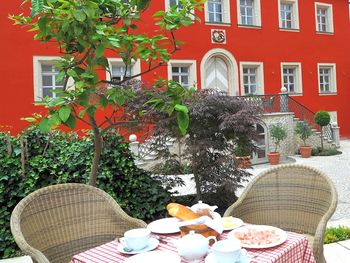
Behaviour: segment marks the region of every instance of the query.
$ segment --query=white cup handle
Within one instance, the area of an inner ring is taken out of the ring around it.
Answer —
[[[128,247],[127,241],[125,237],[121,237],[123,238],[119,238],[119,242],[121,243],[122,247]]]

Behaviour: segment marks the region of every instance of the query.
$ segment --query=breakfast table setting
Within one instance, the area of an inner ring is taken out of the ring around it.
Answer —
[[[316,263],[309,241],[304,235],[286,231],[272,226],[247,224],[238,218],[231,217],[223,217],[215,211],[216,207],[199,202],[191,207],[187,207],[176,203],[171,203],[166,206],[170,217],[156,220],[148,224],[146,228],[131,229],[125,232],[124,236],[102,245],[85,251],[73,256],[71,263],[139,263],[146,262],[159,263],[163,262],[170,263],[280,263]]]

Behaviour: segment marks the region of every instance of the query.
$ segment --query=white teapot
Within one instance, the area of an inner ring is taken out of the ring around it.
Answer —
[[[207,238],[202,235],[194,233],[196,232],[194,231],[190,231],[190,233],[182,237],[177,243],[178,254],[184,259],[189,262],[198,262],[206,256],[208,252],[209,246],[209,240],[214,239],[212,240],[216,241],[216,237],[212,236],[208,237]]]

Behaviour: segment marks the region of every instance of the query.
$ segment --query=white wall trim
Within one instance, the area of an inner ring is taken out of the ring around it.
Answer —
[[[254,13],[253,26],[257,26],[260,27],[262,26],[261,13],[261,5],[260,0],[253,0],[253,9]],[[243,25],[242,22],[240,8],[240,0],[238,0],[236,1],[237,5],[237,19],[238,25],[242,26],[250,26],[248,25]]]
[[[298,30],[300,29],[299,22],[299,11],[298,0],[277,0],[278,2],[278,8],[279,24],[279,28],[284,30],[288,30],[289,28],[283,28],[282,27],[281,8],[281,3],[289,3],[287,2],[293,3],[293,15],[292,28],[290,28],[291,30]]]
[[[302,72],[302,64],[299,62],[281,62],[281,87],[284,87],[283,74],[283,69],[285,66],[288,67],[295,67],[296,69],[296,73],[297,89],[295,93],[303,93],[303,89]],[[290,95],[293,95],[293,93],[290,93]]]
[[[172,66],[180,66],[178,67],[184,66],[189,67],[189,85],[195,87],[196,89],[198,85],[197,80],[197,61],[195,60],[187,60],[177,59],[173,59],[169,61],[167,66],[168,76],[168,80],[171,80],[172,78]]]
[[[319,33],[334,33],[334,24],[333,19],[334,21],[333,10],[333,5],[328,3],[320,2],[315,2],[315,24],[316,32]],[[317,7],[319,6],[329,8],[328,19],[330,30],[325,32],[324,31],[320,31],[318,30],[317,13]]]
[[[317,64],[318,80],[318,91],[319,95],[332,95],[336,93],[337,93],[337,78],[336,63],[319,63]],[[326,92],[321,93],[320,86],[320,67],[327,67],[331,68],[331,74],[332,82],[330,88],[330,92],[328,93],[324,93]]]
[[[221,57],[222,58],[226,61],[228,65],[229,79],[228,95],[232,96],[236,96],[239,95],[239,88],[238,67],[237,62],[233,55],[228,51],[225,49],[219,48],[215,48],[210,50],[203,56],[200,67],[201,75],[201,88],[204,89],[206,88],[206,64],[212,57],[217,56]]]
[[[118,66],[123,66],[125,65],[122,59],[120,58],[107,58],[109,67],[110,70],[113,64],[120,65]],[[139,59],[133,63],[132,68],[132,75],[135,75],[141,73],[141,63]],[[106,80],[108,81],[111,79],[108,71],[106,71]],[[141,80],[141,76],[139,76],[134,79],[136,79]]]
[[[230,12],[231,14],[230,4],[230,0],[222,0],[222,8],[223,20],[221,23],[226,24],[230,24],[231,22],[231,17]],[[215,25],[220,24],[220,22],[209,21],[208,6],[208,1],[206,1],[204,5],[204,9],[205,23],[207,24],[214,23]],[[166,0],[168,1],[170,0]]]
[[[33,75],[34,101],[42,101],[43,97],[43,93],[41,88],[42,86],[41,67],[41,63],[44,62],[48,63],[52,62],[54,65],[54,62],[62,59],[61,57],[57,56],[33,56]],[[67,88],[70,88],[74,83],[73,79],[69,78],[67,85]]]
[[[242,95],[246,95],[244,92],[244,87],[243,70],[244,66],[248,66],[256,67],[257,69],[257,94],[259,95],[263,95],[264,93],[264,63],[262,62],[245,61],[241,61],[240,64],[240,94]]]

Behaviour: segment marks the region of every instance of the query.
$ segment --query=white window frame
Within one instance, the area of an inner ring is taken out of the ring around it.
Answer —
[[[282,30],[290,30],[292,31],[299,30],[299,13],[298,0],[278,0],[278,5],[279,23],[279,28]],[[281,5],[287,3],[292,4],[292,28],[282,27],[283,25],[281,14]]]
[[[121,66],[126,66],[121,58],[107,58],[109,67],[111,70],[112,66],[112,65]],[[139,59],[132,64],[131,71],[131,75],[135,75],[141,73],[141,63]],[[109,81],[111,80],[110,75],[110,74],[107,70],[106,73],[106,80]],[[141,76],[139,76],[134,79],[138,79],[141,80]]]
[[[170,1],[171,0],[165,0],[165,10],[169,10],[171,8]],[[180,0],[175,0],[178,2],[180,2]]]
[[[33,56],[33,71],[34,91],[34,101],[38,102],[43,100],[42,79],[42,72],[41,65],[44,63],[50,64],[54,64],[55,61],[62,59],[61,57],[55,56]],[[69,78],[68,81],[67,85],[67,89],[71,88],[73,86],[74,82],[72,78]]]
[[[321,34],[334,33],[334,26],[333,9],[333,5],[328,3],[315,2],[315,18],[316,32]],[[325,8],[327,9],[327,13],[328,27],[329,27],[327,31],[320,31],[318,26],[317,11],[318,7]]]
[[[240,0],[237,0],[237,7],[238,25],[241,27],[250,27],[254,28],[263,26],[262,25],[261,20],[261,7],[260,0],[253,0],[253,25],[250,25],[242,24],[241,14],[240,5]]]
[[[258,69],[257,70],[256,73],[257,73],[256,77],[257,87],[256,95],[263,95],[264,93],[264,66],[263,62],[255,62],[247,61],[244,61],[240,62],[240,77],[241,91],[241,95],[246,95],[244,89],[244,84],[243,69],[247,67],[254,68]]]
[[[230,0],[222,0],[222,22],[219,22],[209,21],[208,5],[208,1],[204,4],[205,14],[205,23],[210,25],[211,24],[215,25],[219,24],[221,25],[225,25],[225,24],[229,26],[231,24],[230,9]]]
[[[285,67],[290,68],[295,68],[296,72],[295,73],[295,79],[296,77],[295,84],[295,92],[287,92],[291,95],[302,95],[303,91],[302,70],[302,64],[299,62],[282,62],[281,65],[281,87],[284,87],[284,79],[283,70]]]
[[[189,78],[188,83],[189,81],[189,87],[194,86],[196,89],[197,87],[197,65],[196,60],[185,60],[173,59],[168,62],[168,80],[172,80],[172,67],[188,67],[189,69]]]
[[[318,78],[318,89],[319,95],[335,95],[337,92],[337,88],[336,63],[319,63],[317,64]],[[320,73],[320,68],[328,68],[331,70],[330,91],[328,92],[321,92]]]

